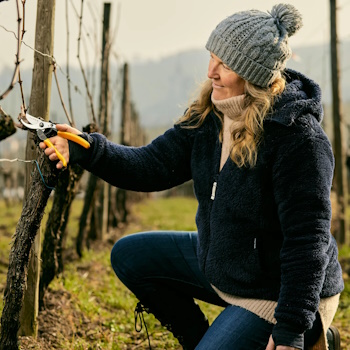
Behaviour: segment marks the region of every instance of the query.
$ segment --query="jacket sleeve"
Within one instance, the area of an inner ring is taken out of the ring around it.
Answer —
[[[302,343],[304,331],[312,327],[320,301],[320,295],[325,277],[325,272],[329,259],[327,253],[331,240],[330,226],[331,220],[331,212],[330,193],[333,174],[334,160],[331,146],[326,136],[320,131],[306,135],[298,130],[283,138],[277,152],[273,168],[273,180],[274,194],[283,236],[283,242],[280,254],[281,266],[281,288],[275,315],[277,322],[273,330],[273,336],[276,345],[285,345],[292,346]]]
[[[179,124],[175,126],[157,138],[148,145],[141,147],[131,147],[116,144],[106,139],[106,137],[97,133],[82,135],[90,142],[91,146],[87,151],[69,140],[70,161],[72,164],[77,163],[85,169],[113,185],[127,190],[142,191],[147,192],[164,190],[173,187],[191,179],[190,158],[191,160],[191,131],[180,127]]]

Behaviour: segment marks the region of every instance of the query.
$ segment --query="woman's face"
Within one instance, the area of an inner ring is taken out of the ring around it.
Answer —
[[[208,76],[212,81],[212,85],[213,89],[212,96],[215,100],[221,100],[240,95],[244,93],[244,89],[245,81],[227,66],[215,55],[211,52],[208,70]]]

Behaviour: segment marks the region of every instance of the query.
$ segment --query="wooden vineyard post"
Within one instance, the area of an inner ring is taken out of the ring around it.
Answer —
[[[37,16],[35,42],[35,48],[38,52],[35,52],[31,93],[29,106],[31,114],[37,117],[41,117],[48,121],[49,118],[49,110],[51,95],[51,87],[53,66],[52,58],[40,54],[40,52],[50,56],[53,56],[55,5],[55,0],[38,0],[37,5]],[[20,320],[21,325],[19,335],[23,335],[37,337],[37,322],[39,295],[41,233],[39,228],[37,233],[31,250],[28,271],[28,278]],[[26,152],[26,159],[36,159],[38,150],[33,141],[33,135],[28,133]],[[31,174],[33,170],[33,166],[28,166],[26,174],[26,193],[24,201],[27,201],[27,194],[32,184]]]

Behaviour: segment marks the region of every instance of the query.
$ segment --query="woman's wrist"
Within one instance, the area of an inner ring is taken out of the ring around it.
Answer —
[[[302,333],[298,330],[286,323],[280,322],[274,326],[272,333],[272,336],[276,347],[280,345],[287,346],[298,349],[303,349],[304,343],[304,335],[303,331]]]
[[[69,154],[70,164],[74,164],[78,163],[78,164],[82,161],[86,160],[89,156],[92,148],[93,143],[93,139],[89,134],[85,133],[82,133],[78,135],[90,143],[90,148],[88,149],[83,148],[83,147],[76,143],[72,141],[68,141],[69,147]]]

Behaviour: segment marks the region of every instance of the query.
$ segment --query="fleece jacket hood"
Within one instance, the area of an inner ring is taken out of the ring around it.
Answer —
[[[285,90],[281,96],[277,98],[273,109],[274,111],[273,115],[266,120],[271,120],[286,125],[291,125],[295,120],[308,114],[311,114],[320,124],[323,118],[323,109],[321,99],[321,88],[313,81],[304,75],[291,69],[286,69],[285,74],[284,73],[287,82]]]

